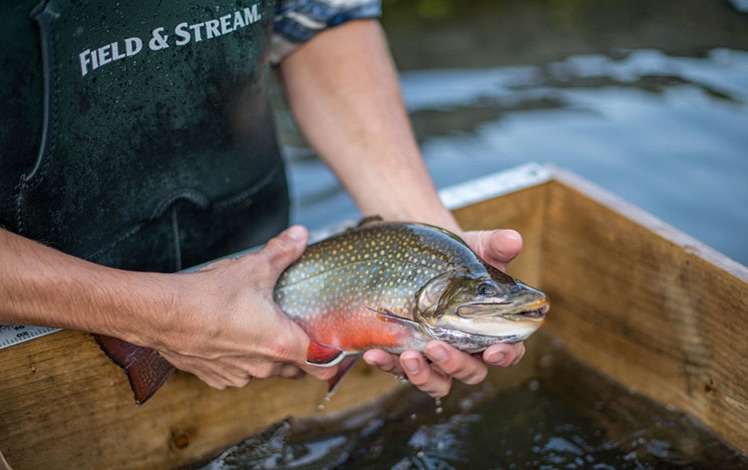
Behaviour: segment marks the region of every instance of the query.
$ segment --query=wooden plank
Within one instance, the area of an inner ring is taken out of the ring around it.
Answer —
[[[585,363],[608,374],[624,385],[657,401],[690,413],[742,452],[748,452],[748,360],[748,342],[745,337],[748,326],[748,269],[734,262],[658,220],[570,174],[558,171],[553,182],[548,184],[548,207],[543,243],[542,287],[550,295],[552,306],[546,326],[573,355]]]
[[[298,382],[282,379],[256,380],[244,389],[212,390],[190,374],[178,373],[144,406],[136,408],[123,372],[104,356],[89,335],[80,332],[64,331],[0,351],[0,447],[11,466],[17,470],[45,468],[53,461],[58,468],[173,468],[210,456],[286,415],[304,416],[321,413],[317,408],[325,396],[326,385],[309,377]],[[365,367],[357,367],[326,406],[325,414],[349,408],[395,391],[398,385],[393,376]]]

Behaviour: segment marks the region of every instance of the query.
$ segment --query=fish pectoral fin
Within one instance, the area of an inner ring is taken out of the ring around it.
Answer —
[[[124,370],[127,375],[137,405],[142,405],[166,382],[175,369],[171,364],[153,349],[137,346],[119,339],[102,335],[92,335],[100,347],[113,362]]]
[[[338,371],[332,378],[328,380],[328,388],[327,397],[329,398],[334,393],[341,381],[346,375],[353,367],[359,359],[359,356],[346,356],[341,362]]]
[[[313,341],[310,341],[307,351],[307,358],[306,363],[310,365],[325,367],[331,367],[336,365],[342,361],[345,355],[344,351],[336,347],[324,345]]]
[[[389,310],[385,308],[380,309],[376,309],[371,307],[365,307],[370,311],[378,315],[382,321],[394,322],[399,324],[418,329],[420,328],[420,325],[416,322],[412,320],[395,314]]]

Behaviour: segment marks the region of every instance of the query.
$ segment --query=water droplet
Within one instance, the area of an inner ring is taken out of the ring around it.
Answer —
[[[473,400],[469,398],[464,398],[466,399],[461,400],[459,405],[460,409],[461,412],[464,413],[468,412],[473,406]]]
[[[435,398],[435,413],[438,415],[442,414],[444,411],[442,404],[441,398]]]

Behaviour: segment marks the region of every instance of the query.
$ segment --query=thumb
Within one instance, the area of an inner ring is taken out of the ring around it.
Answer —
[[[269,241],[257,254],[263,257],[270,265],[272,269],[274,277],[277,278],[282,272],[285,269],[302,255],[306,248],[308,239],[308,231],[303,226],[295,225],[290,227]]]
[[[488,231],[474,231],[466,232],[464,239],[473,250],[483,259],[490,264],[503,270],[505,270],[508,263],[517,256],[521,249],[523,244],[522,238],[520,234],[513,230],[492,230]]]
[[[501,263],[509,263],[518,255],[522,248],[523,244],[523,240],[521,236],[517,231],[508,229],[489,232],[488,240],[488,250],[490,261]]]

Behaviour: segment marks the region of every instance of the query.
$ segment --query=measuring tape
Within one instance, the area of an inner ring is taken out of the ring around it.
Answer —
[[[18,325],[17,325],[0,325],[0,349],[16,345],[60,330],[56,328]]]

